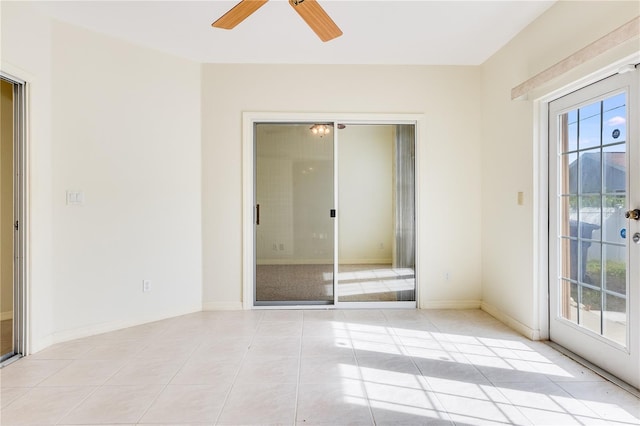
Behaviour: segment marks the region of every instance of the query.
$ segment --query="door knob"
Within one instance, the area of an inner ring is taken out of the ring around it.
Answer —
[[[635,210],[630,210],[625,213],[625,218],[630,219],[636,220],[640,220],[640,209],[633,209]]]

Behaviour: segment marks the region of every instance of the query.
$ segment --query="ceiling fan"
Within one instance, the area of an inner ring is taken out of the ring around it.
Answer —
[[[289,0],[290,4],[309,26],[319,37],[324,42],[331,40],[343,34],[341,30],[329,16],[316,0]],[[232,29],[266,3],[269,0],[242,0],[212,24],[213,27],[227,29]]]

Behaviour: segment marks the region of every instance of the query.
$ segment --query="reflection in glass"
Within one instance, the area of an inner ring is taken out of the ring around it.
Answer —
[[[578,110],[578,148],[582,150],[601,145],[601,102],[597,102],[592,104],[584,106]]]
[[[608,338],[624,346],[627,341],[627,330],[626,326],[627,322],[626,305],[626,298],[622,298],[611,294],[605,294],[605,308],[603,314],[603,335]]]
[[[626,97],[624,93],[614,96],[603,101],[603,116],[602,139],[602,143],[605,144],[618,143],[626,141]]]
[[[562,280],[560,287],[561,295],[560,316],[572,322],[577,323],[578,321],[578,312],[577,308],[578,304],[578,287],[576,284],[566,280]]]
[[[626,283],[627,272],[626,259],[626,251],[623,246],[611,245],[605,245],[603,251],[604,257],[603,255],[604,262],[603,264],[604,287],[607,291],[615,293],[621,296],[626,296],[627,292]]]
[[[255,192],[256,200],[256,219],[260,220],[256,227],[256,250],[255,291],[256,305],[261,302],[304,303],[333,303],[334,221],[329,215],[333,205],[333,140],[331,136],[318,136],[310,132],[310,124],[256,124],[255,132],[256,172]]]
[[[602,292],[585,286],[580,286],[581,294],[582,292],[579,307],[580,311],[579,316],[579,324],[584,327],[598,334],[601,334],[601,319],[602,297]]]

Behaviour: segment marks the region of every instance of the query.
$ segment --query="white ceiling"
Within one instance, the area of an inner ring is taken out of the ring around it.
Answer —
[[[41,10],[58,19],[151,48],[203,63],[419,64],[432,65],[477,65],[482,63],[537,17],[552,5],[555,1],[481,1],[477,1],[319,0],[322,6],[342,30],[344,35],[326,43],[321,42],[285,0],[271,0],[233,30],[212,29],[211,23],[235,5],[236,1],[207,0],[189,1],[89,1],[50,1],[33,3]]]

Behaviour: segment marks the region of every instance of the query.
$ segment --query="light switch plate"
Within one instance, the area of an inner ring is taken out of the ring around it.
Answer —
[[[73,190],[67,190],[66,193],[66,204],[69,205],[82,205],[84,202],[84,196],[83,191]]]

